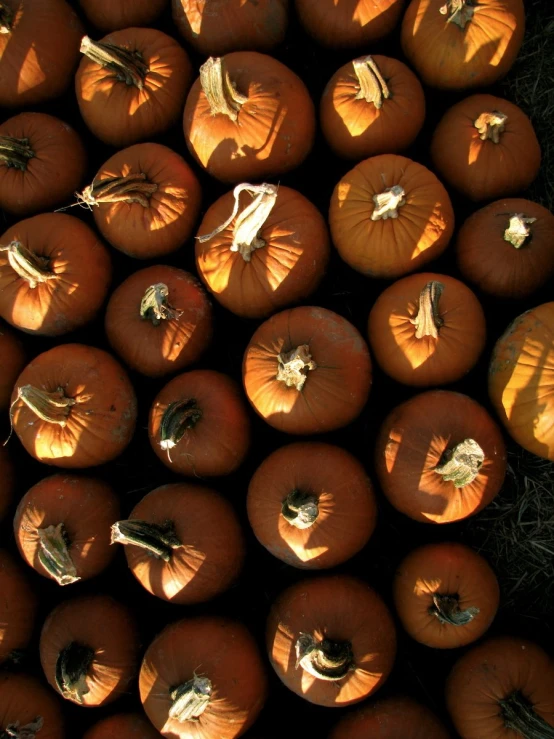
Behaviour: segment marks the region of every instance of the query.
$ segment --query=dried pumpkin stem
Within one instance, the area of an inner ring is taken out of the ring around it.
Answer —
[[[200,81],[201,87],[207,99],[212,115],[223,114],[228,116],[232,121],[236,121],[241,108],[248,98],[237,91],[231,81],[222,57],[210,57],[200,68]]]
[[[71,411],[71,407],[76,403],[75,399],[65,396],[63,389],[59,388],[54,392],[48,392],[28,384],[18,388],[18,398],[37,415],[40,419],[49,423],[57,424],[63,428],[66,424]]]
[[[194,675],[192,679],[170,691],[170,696],[173,702],[169,710],[169,718],[183,723],[187,721],[195,721],[201,716],[207,707],[210,701],[213,688],[209,678]]]
[[[13,20],[13,14],[11,8],[4,3],[0,3],[0,34],[7,34],[11,33],[12,29],[11,25]]]
[[[398,218],[398,209],[405,204],[405,191],[400,185],[395,185],[387,188],[381,193],[373,195],[373,201],[375,206],[371,218],[372,221],[391,218]]]
[[[170,320],[178,318],[182,315],[183,311],[172,307],[168,302],[168,296],[169,290],[166,284],[162,283],[156,283],[147,288],[141,301],[140,308],[140,317],[145,320],[150,320],[153,325],[157,326],[164,320]]]
[[[176,535],[173,522],[169,521],[162,524],[157,524],[146,521],[132,519],[115,522],[111,528],[111,544],[117,543],[138,546],[150,552],[157,558],[169,561],[173,550],[183,545]]]
[[[438,465],[433,470],[442,476],[445,481],[453,481],[455,488],[461,488],[473,482],[477,476],[485,460],[485,456],[483,450],[475,440],[468,438],[456,445],[451,449],[445,450]]]
[[[10,267],[17,273],[19,277],[27,281],[30,288],[35,289],[39,283],[43,283],[50,280],[59,279],[59,275],[52,272],[47,269],[49,262],[47,258],[39,256],[35,254],[25,247],[18,241],[12,241],[8,246],[0,247],[0,252],[7,252],[8,260]]]
[[[7,136],[0,136],[0,162],[4,162],[8,168],[14,168],[23,171],[27,169],[28,160],[36,156],[30,145],[28,138],[18,138]]]
[[[352,648],[350,642],[341,642],[328,639],[316,640],[312,635],[305,633],[300,633],[295,645],[296,657],[296,669],[300,666],[315,677],[323,680],[334,681],[342,680],[355,666]]]
[[[433,596],[433,605],[429,610],[430,614],[434,615],[441,623],[457,626],[464,625],[471,622],[480,611],[478,607],[472,607],[462,610],[460,608],[458,595],[447,595],[436,593]]]
[[[56,663],[55,674],[56,685],[64,697],[79,703],[83,703],[83,696],[90,692],[87,683],[87,675],[94,658],[94,648],[76,642],[72,642],[61,650]]]
[[[471,0],[448,0],[440,9],[440,13],[444,15],[449,15],[446,23],[453,23],[464,29],[469,21],[473,18],[474,10],[476,3]]]
[[[160,447],[167,451],[169,460],[169,450],[175,447],[177,443],[181,440],[187,430],[193,429],[201,418],[203,414],[195,399],[186,399],[170,403],[162,417],[160,428]]]
[[[531,702],[518,691],[516,691],[504,699],[499,701],[499,704],[505,728],[526,739],[554,739],[554,726],[550,725],[540,716],[536,712]]]
[[[504,232],[503,239],[509,243],[517,249],[518,249],[525,245],[531,234],[531,229],[530,227],[537,219],[533,217],[527,217],[521,213],[516,214],[510,214],[510,218],[508,227]]]
[[[427,336],[437,339],[439,330],[444,323],[439,314],[439,301],[445,285],[437,281],[429,281],[420,293],[418,312],[415,318],[409,320],[415,327],[415,338],[420,339]]]
[[[43,727],[44,723],[42,716],[37,716],[34,720],[27,724],[21,726],[19,720],[6,726],[5,730],[0,731],[0,739],[34,739]]]
[[[359,84],[359,90],[354,99],[363,99],[369,103],[373,103],[377,109],[381,108],[384,100],[390,98],[391,94],[389,89],[376,63],[370,55],[352,60],[352,64]]]
[[[500,111],[483,112],[474,122],[474,126],[479,133],[479,138],[484,141],[489,140],[496,144],[500,143],[500,138],[505,129],[505,124],[509,117]]]
[[[311,527],[319,516],[318,497],[312,494],[303,492],[295,489],[289,493],[283,501],[282,506],[281,513],[288,523],[299,529],[305,529]]]
[[[143,88],[145,79],[149,71],[149,67],[144,61],[142,54],[138,51],[130,51],[119,46],[108,43],[95,42],[85,35],[81,41],[80,52],[99,65],[115,72],[117,80],[123,82],[129,86],[133,85],[139,89]]]
[[[316,363],[312,360],[308,345],[304,344],[289,352],[283,352],[279,354],[277,358],[278,364],[278,370],[276,375],[276,379],[285,383],[287,387],[294,387],[297,391],[301,391],[307,378],[307,372],[317,368]]]
[[[132,173],[125,176],[109,178],[93,182],[80,193],[76,194],[78,202],[82,203],[90,207],[106,203],[124,202],[129,203],[137,203],[148,209],[150,205],[150,197],[158,190],[158,185],[147,180],[147,175],[143,173]]]
[[[77,574],[76,568],[69,552],[68,546],[69,542],[63,522],[55,526],[51,525],[43,529],[37,529],[40,547],[38,555],[38,559],[46,570],[61,586],[73,583],[81,579]]]

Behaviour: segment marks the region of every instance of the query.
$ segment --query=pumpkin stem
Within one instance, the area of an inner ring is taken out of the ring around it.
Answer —
[[[39,283],[43,283],[49,280],[59,279],[58,275],[48,270],[46,266],[50,263],[47,258],[39,256],[35,254],[25,247],[18,241],[12,241],[9,245],[4,247],[0,246],[0,252],[7,252],[9,264],[19,277],[27,281],[30,288],[35,289]]]
[[[479,614],[480,609],[476,607],[470,607],[461,611],[459,604],[459,599],[457,595],[447,595],[436,593],[433,596],[433,606],[429,609],[429,613],[433,615],[442,623],[457,626],[465,625],[473,620]]]
[[[160,428],[160,447],[166,451],[171,462],[169,452],[182,438],[187,430],[193,429],[204,414],[194,398],[177,401],[169,404],[163,415]]]
[[[208,101],[210,109],[212,115],[222,114],[226,115],[233,121],[237,120],[239,111],[248,98],[237,91],[231,81],[222,57],[210,57],[200,68],[200,81],[201,87]]]
[[[71,584],[81,579],[77,574],[75,565],[71,558],[68,550],[69,540],[63,523],[60,523],[55,526],[51,525],[46,528],[37,530],[40,546],[38,557],[40,562],[51,576],[61,585]]]
[[[506,122],[509,118],[503,113],[497,110],[490,112],[484,112],[478,117],[474,123],[475,128],[478,130],[481,141],[490,140],[497,145],[500,141],[500,135],[504,132]]]
[[[434,471],[443,476],[444,481],[453,481],[455,488],[461,488],[473,482],[477,476],[485,460],[485,456],[483,450],[475,440],[469,438],[459,443],[451,449],[446,449]]]
[[[0,136],[0,162],[4,162],[8,168],[15,168],[24,171],[27,169],[27,161],[35,156],[35,152],[31,148],[28,138],[18,138],[7,136]]]
[[[13,14],[11,8],[4,3],[0,3],[0,34],[7,34],[11,33],[12,29],[11,25],[13,20]]]
[[[89,692],[89,688],[86,681],[88,670],[94,659],[94,649],[76,642],[72,642],[60,651],[56,664],[55,675],[55,679],[57,687],[65,698],[73,700],[78,703],[83,703],[83,696]]]
[[[300,666],[315,677],[323,680],[334,681],[340,680],[346,676],[350,670],[354,669],[354,661],[352,649],[350,642],[343,642],[335,641],[325,638],[318,642],[312,635],[305,633],[300,633],[295,645],[296,655],[296,669]]]
[[[51,423],[57,424],[63,428],[66,424],[71,411],[71,407],[76,403],[75,399],[65,396],[63,388],[59,388],[53,392],[48,392],[28,384],[18,388],[18,399],[22,400],[41,420]]]
[[[183,684],[171,689],[170,696],[173,702],[169,710],[169,718],[176,720],[183,723],[187,721],[195,721],[201,716],[210,702],[212,691],[212,684],[209,678],[195,675],[192,679]]]
[[[143,88],[145,78],[149,71],[149,67],[144,61],[142,54],[138,51],[130,51],[119,46],[108,43],[95,42],[85,35],[81,41],[80,52],[99,65],[114,72],[117,80],[129,86],[133,85],[139,89]]]
[[[319,512],[317,496],[295,489],[289,493],[283,501],[282,506],[281,513],[288,523],[299,529],[303,529],[311,527],[318,517]]]
[[[448,0],[440,9],[440,13],[444,15],[450,14],[447,20],[447,23],[453,23],[464,29],[468,22],[472,19],[474,12],[474,8],[477,3],[473,2],[473,0]]]
[[[181,542],[176,535],[173,522],[167,521],[162,525],[140,520],[131,519],[115,522],[111,528],[111,544],[118,543],[138,546],[149,551],[157,558],[168,562],[171,558],[172,550],[182,546]]]
[[[0,731],[0,739],[34,739],[43,727],[44,722],[42,716],[37,716],[33,721],[21,727],[19,721],[6,726],[5,730]]]
[[[503,239],[509,243],[517,249],[521,248],[525,243],[531,234],[531,229],[530,227],[537,219],[533,217],[527,217],[521,213],[516,214],[510,214],[510,218],[508,227],[504,232]]]
[[[400,185],[396,185],[387,188],[381,193],[373,195],[373,200],[375,207],[370,219],[374,221],[382,219],[385,220],[388,218],[398,218],[398,209],[405,204],[405,191]]]
[[[273,208],[277,199],[278,187],[272,184],[264,183],[257,185],[243,183],[236,186],[233,191],[234,201],[234,208],[228,219],[209,234],[196,237],[200,243],[207,241],[228,227],[237,214],[239,207],[239,200],[242,190],[247,192],[254,198],[241,212],[236,219],[233,229],[233,239],[230,250],[239,253],[247,263],[251,260],[251,255],[254,250],[263,247],[267,243],[260,237],[260,232]]]
[[[540,716],[536,713],[532,704],[529,700],[518,691],[515,691],[504,699],[499,701],[499,704],[504,722],[506,728],[527,739],[554,739],[554,726],[550,725]]]
[[[391,93],[376,63],[370,55],[352,60],[352,63],[360,88],[354,99],[363,99],[369,103],[373,103],[377,109],[381,108],[384,100],[391,97]]]
[[[109,178],[97,181],[86,187],[82,193],[76,193],[77,201],[84,204],[90,208],[101,203],[113,203],[118,202],[137,203],[148,209],[150,204],[149,200],[152,194],[158,190],[158,184],[147,181],[146,173],[131,173],[125,176]]]
[[[169,289],[164,283],[156,283],[147,288],[141,301],[140,308],[140,315],[142,319],[151,321],[154,326],[158,326],[163,320],[170,320],[178,318],[182,315],[183,311],[172,307],[167,301]]]
[[[309,345],[304,344],[289,352],[280,353],[277,358],[278,364],[278,369],[276,379],[285,383],[287,387],[294,387],[297,391],[301,391],[307,378],[307,372],[317,368],[317,364],[313,361],[309,352]]]
[[[429,281],[420,293],[419,302],[419,308],[416,317],[409,321],[416,327],[415,334],[415,338],[420,339],[427,336],[437,339],[439,330],[444,323],[439,314],[439,301],[445,285],[437,281]]]

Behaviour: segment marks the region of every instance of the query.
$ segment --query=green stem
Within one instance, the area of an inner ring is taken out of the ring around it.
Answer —
[[[167,562],[171,559],[172,551],[183,545],[176,535],[173,522],[169,521],[164,524],[158,524],[136,519],[115,522],[111,528],[111,543],[120,543],[124,545],[132,545],[140,547],[148,551],[156,557]]]
[[[87,684],[87,677],[88,671],[94,659],[94,649],[76,642],[71,642],[68,646],[64,647],[59,654],[56,664],[55,675],[56,685],[64,697],[78,703],[82,704],[83,700],[83,696],[89,692],[89,688]]]
[[[213,688],[209,678],[194,675],[192,679],[175,688],[171,689],[170,696],[173,702],[169,710],[169,718],[183,723],[187,721],[196,721],[205,711],[210,701]]]
[[[457,626],[465,625],[473,620],[479,613],[480,609],[476,607],[470,607],[464,610],[460,609],[458,595],[447,595],[436,593],[433,596],[433,606],[428,611],[433,615],[442,623]]]
[[[440,462],[434,469],[435,472],[441,475],[445,481],[453,481],[455,488],[461,488],[473,482],[477,476],[484,462],[485,456],[483,450],[475,440],[469,438],[459,443],[451,449],[447,449],[443,454]]]
[[[444,323],[439,314],[439,301],[445,285],[437,281],[429,281],[420,293],[418,313],[415,318],[410,320],[415,327],[415,338],[420,339],[427,336],[437,339],[439,334],[439,329]]]
[[[345,677],[349,671],[355,669],[353,654],[350,642],[341,642],[325,639],[318,641],[310,634],[300,633],[295,645],[296,657],[296,669],[300,666],[316,678],[329,681],[338,681]]]
[[[554,739],[554,727],[537,714],[533,706],[519,691],[516,691],[499,702],[500,707],[505,727],[525,739]]]
[[[99,65],[115,72],[117,80],[129,86],[133,85],[139,89],[143,88],[144,82],[149,70],[140,52],[136,51],[131,52],[121,47],[111,44],[92,41],[88,36],[84,36],[81,42],[80,52]]]
[[[377,109],[381,108],[385,100],[391,97],[390,91],[374,59],[370,56],[366,56],[360,58],[354,59],[352,63],[358,82],[360,88],[354,99],[363,99],[369,103],[373,103]]]
[[[8,168],[14,168],[26,172],[28,160],[36,156],[30,145],[28,138],[18,138],[6,136],[0,136],[0,162],[3,161]]]
[[[77,574],[76,567],[69,553],[68,547],[69,543],[63,522],[55,526],[51,525],[46,528],[37,530],[39,538],[40,547],[38,555],[38,559],[46,570],[61,586],[73,583],[81,579]]]
[[[161,448],[169,452],[182,438],[187,430],[193,429],[200,420],[203,414],[201,409],[194,398],[191,398],[170,403],[163,415],[160,428],[160,433],[161,437],[160,444]]]
[[[317,496],[299,491],[296,489],[289,493],[283,501],[282,506],[281,513],[288,523],[299,529],[303,529],[311,527],[314,523],[319,515],[318,502]]]

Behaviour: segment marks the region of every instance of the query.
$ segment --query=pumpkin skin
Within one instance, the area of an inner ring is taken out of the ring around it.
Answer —
[[[488,386],[489,396],[497,415],[509,434],[519,445],[536,455],[554,461],[554,430],[552,426],[552,416],[554,409],[552,398],[552,388],[554,384],[554,301],[537,306],[515,318],[495,344],[489,367]]]
[[[2,363],[0,369],[0,410],[4,411],[8,409],[10,404],[10,399],[13,388],[18,376],[26,363],[26,355],[22,345],[15,333],[2,322],[0,322],[0,355],[2,358]]]
[[[510,739],[516,736],[551,736],[554,725],[554,663],[536,643],[513,637],[505,636],[491,639],[476,646],[462,656],[455,664],[446,682],[446,697],[447,707],[456,729],[464,739]],[[544,733],[540,733],[540,728],[536,724],[533,734],[506,728],[503,716],[503,702],[513,702],[515,697],[543,723]]]
[[[418,269],[441,254],[448,244],[454,230],[454,212],[447,191],[433,173],[422,165],[400,155],[384,154],[363,160],[347,173],[336,186],[332,194],[329,211],[329,222],[332,241],[342,259],[354,269],[368,276],[389,279],[396,278]],[[396,211],[393,202],[382,210],[378,205],[375,198],[395,195],[389,188],[401,187],[404,195]]]
[[[142,664],[139,679],[139,693],[147,716],[162,736],[168,739],[208,739],[213,736],[222,739],[234,739],[242,734],[254,723],[267,697],[268,688],[264,665],[255,640],[242,624],[220,616],[201,616],[181,620],[167,626],[147,648]],[[204,710],[196,719],[181,721],[168,717],[173,701],[170,694],[175,688],[198,677],[207,678],[211,684],[211,697]]]
[[[93,595],[70,599],[63,602],[54,609],[47,618],[41,632],[39,649],[42,668],[49,683],[65,699],[84,707],[102,706],[112,702],[127,692],[138,671],[139,636],[135,621],[127,607],[106,595]],[[59,667],[63,660],[65,650],[69,662],[74,661],[74,673],[80,677],[78,681],[58,681]],[[91,651],[88,655],[71,654],[72,644]]]
[[[140,55],[139,62],[145,66],[145,73],[132,71],[132,76],[138,81],[126,84],[124,75],[116,73],[85,56],[80,62],[75,79],[75,90],[81,116],[95,137],[112,146],[121,147],[151,138],[163,133],[177,121],[182,111],[186,95],[192,80],[192,66],[186,51],[171,37],[157,29],[132,27],[112,32],[101,39],[99,43],[112,45],[129,52]]]
[[[320,124],[326,142],[337,155],[346,159],[359,160],[375,155],[402,151],[412,144],[422,127],[425,119],[425,98],[422,86],[415,74],[404,64],[397,59],[380,55],[362,57],[342,66],[327,83],[320,102]],[[361,81],[372,83],[371,91],[365,98],[361,88]],[[373,63],[386,85],[381,84],[371,67]]]
[[[404,628],[413,639],[429,647],[443,649],[462,647],[480,638],[490,626],[498,610],[500,593],[497,578],[486,560],[470,548],[454,541],[423,545],[409,553],[398,566],[393,583],[393,596],[397,613]]]
[[[126,0],[120,0],[116,2],[112,0],[79,0],[80,7],[92,25],[103,32],[107,32],[141,26],[150,26],[155,22],[167,4],[167,0],[134,0],[130,3]]]
[[[0,664],[10,659],[15,651],[26,649],[31,639],[35,622],[37,607],[37,599],[33,588],[21,566],[6,549],[1,549],[0,554],[0,591],[2,595],[0,602]]]
[[[539,171],[541,159],[541,149],[531,121],[518,106],[502,98],[486,94],[476,94],[464,99],[448,109],[438,124],[433,134],[430,151],[434,167],[442,178],[463,195],[475,202],[509,196],[524,190],[533,182]],[[504,122],[481,128],[481,132],[477,127],[483,116],[499,113],[507,117]]]
[[[111,562],[115,554],[114,548],[110,546],[110,527],[120,516],[119,501],[111,487],[102,481],[91,478],[56,474],[43,479],[29,489],[21,499],[14,518],[14,531],[16,543],[22,558],[42,576],[55,580],[60,585],[70,584],[78,580],[86,580],[102,572]],[[69,561],[64,556],[59,569],[52,564],[52,554],[62,542]]]
[[[291,188],[264,184],[269,194],[255,192],[253,188],[237,195],[240,209],[236,217],[219,233],[206,238],[227,221],[233,211],[234,193],[228,192],[216,201],[207,211],[198,230],[195,248],[197,270],[205,285],[219,303],[236,315],[247,318],[263,318],[310,295],[318,286],[326,270],[330,254],[330,242],[326,222],[317,208],[299,192]],[[256,236],[242,243],[240,226],[248,220],[241,221],[241,215],[261,197],[256,209]],[[265,219],[265,197],[275,204]],[[264,243],[258,248],[260,240]]]
[[[171,0],[173,20],[179,32],[190,46],[203,56],[223,55],[233,51],[245,50],[268,51],[272,49],[284,40],[288,17],[288,0],[260,0],[255,3],[238,0]]]
[[[315,442],[297,442],[277,449],[264,460],[251,479],[246,500],[248,518],[257,539],[272,554],[293,567],[312,569],[329,568],[345,562],[364,547],[376,526],[377,509],[372,486],[361,463],[347,451],[331,444]]]
[[[112,348],[132,369],[151,377],[159,377],[181,370],[196,361],[206,349],[212,339],[212,308],[207,296],[197,279],[184,270],[164,265],[157,265],[134,272],[112,293],[106,309],[105,320],[105,331]],[[156,305],[142,302],[151,286],[164,286],[167,290],[167,295],[163,296],[159,289]],[[161,318],[156,306],[160,304]]]
[[[10,261],[10,251],[0,252],[0,315],[13,326],[28,333],[49,336],[59,336],[70,332],[90,322],[100,309],[109,289],[112,272],[109,253],[94,231],[78,218],[63,213],[43,213],[21,221],[6,231],[1,238],[2,247],[7,248],[13,242],[19,242],[26,252],[24,269],[15,270]],[[30,260],[34,278],[28,277],[26,267]]]
[[[396,651],[396,634],[392,617],[380,596],[363,581],[348,575],[329,575],[305,579],[291,586],[281,593],[272,606],[267,620],[266,642],[269,659],[279,678],[290,690],[311,703],[329,707],[341,707],[359,702],[373,693],[384,683],[392,669]],[[329,640],[337,650],[337,645],[351,644],[350,669],[347,662],[340,670],[347,673],[338,679],[317,677],[306,669],[302,663],[295,664],[302,652],[295,649],[300,635],[307,635],[318,645],[324,640]]]
[[[472,291],[461,282],[447,275],[428,273],[417,273],[398,280],[381,293],[372,307],[368,320],[368,334],[371,349],[376,360],[385,373],[397,381],[410,386],[423,387],[447,384],[460,379],[475,366],[484,348],[486,339],[486,321],[484,312],[479,301]]]
[[[234,380],[222,373],[212,370],[192,370],[173,378],[157,395],[150,410],[148,432],[151,445],[158,458],[170,469],[182,475],[197,477],[227,475],[238,469],[247,455],[250,445],[250,420],[241,390]]]
[[[493,202],[470,215],[461,227],[456,240],[456,254],[458,266],[465,278],[475,284],[483,291],[499,298],[526,298],[545,284],[554,274],[554,215],[540,204],[521,198],[512,198]]]
[[[232,86],[241,97],[238,113],[234,108],[231,113],[213,113],[199,77],[193,84],[185,102],[183,125],[186,144],[193,157],[210,175],[224,182],[257,181],[287,172],[302,164],[312,147],[315,133],[315,109],[307,88],[300,78],[281,62],[266,54],[248,51],[238,51],[207,62],[211,69],[217,69],[220,62]]]
[[[80,344],[66,344],[57,346],[39,355],[25,367],[18,379],[13,392],[11,417],[14,430],[28,453],[43,463],[66,468],[92,467],[110,461],[120,454],[130,441],[134,431],[137,413],[136,397],[128,377],[119,363],[105,351]],[[34,395],[40,394],[39,404],[45,403],[51,422],[40,419],[21,397],[28,385],[32,386]]]
[[[469,396],[446,390],[432,390],[417,395],[393,409],[381,426],[375,448],[376,471],[384,494],[395,508],[411,518],[424,523],[448,523],[464,519],[477,513],[492,501],[502,486],[506,470],[506,450],[500,430],[487,411]],[[472,439],[482,450],[485,459],[477,469],[473,468],[474,475],[462,467],[453,471],[459,473],[455,478],[449,479],[452,470],[447,467],[438,472],[434,468],[444,465],[451,453],[467,439]]]
[[[123,713],[110,716],[100,721],[92,727],[84,734],[83,739],[122,739],[123,736],[126,739],[159,739],[160,735],[144,717],[137,713]]]
[[[355,327],[340,315],[320,307],[303,306],[276,313],[256,330],[245,351],[243,363],[243,381],[247,398],[258,415],[274,428],[292,434],[322,433],[343,427],[355,419],[360,413],[368,398],[372,377],[371,359],[366,343]]]
[[[62,95],[70,85],[78,62],[80,42],[84,29],[76,13],[65,0],[1,0],[8,12],[0,17],[3,26],[6,20],[9,32],[0,34],[0,63],[3,72],[0,81],[0,105],[11,108],[35,105]]]
[[[10,457],[7,451],[4,447],[0,447],[0,521],[4,518],[11,504],[15,487],[15,470]]]
[[[0,731],[4,732],[9,727],[27,728],[29,732],[34,728],[36,732],[25,734],[30,739],[61,739],[65,739],[64,723],[61,710],[55,695],[34,677],[22,674],[6,673],[0,675]],[[36,721],[42,718],[42,726]],[[24,736],[18,733],[14,736]]]
[[[449,22],[453,10],[443,0],[412,0],[402,20],[401,33],[402,48],[408,60],[424,83],[435,88],[454,90],[489,86],[501,78],[508,72],[516,58],[523,41],[525,26],[525,14],[523,0],[482,0],[478,3],[467,2],[468,9],[463,9],[460,23]],[[466,22],[465,16],[472,11],[472,17]]]

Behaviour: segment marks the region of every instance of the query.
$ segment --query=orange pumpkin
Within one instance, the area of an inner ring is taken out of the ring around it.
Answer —
[[[474,647],[456,662],[447,680],[446,687],[447,706],[456,729],[464,739],[511,739],[515,737],[525,737],[529,739],[552,739],[554,735],[554,663],[542,648],[533,642],[515,637],[506,636],[491,639]]]
[[[227,54],[223,57],[211,57],[200,67],[200,77],[194,82],[186,100],[183,122],[185,139],[189,150],[196,160],[209,174],[222,181],[235,183],[271,177],[290,171],[301,164],[311,149],[315,132],[315,110],[308,91],[301,79],[282,63],[270,56],[256,52],[239,51]]]
[[[79,344],[66,344],[57,346],[39,355],[25,367],[18,379],[12,395],[11,418],[13,428],[29,454],[44,463],[67,468],[91,467],[110,461],[120,454],[130,441],[134,431],[137,409],[135,393],[127,375],[119,363],[104,350]]]
[[[320,212],[300,193],[288,187],[269,184],[254,185],[243,183],[217,200],[206,212],[196,238],[196,265],[201,279],[220,304],[238,316],[250,318],[264,317],[311,294],[318,286],[325,272],[329,258],[329,238],[326,224]]]
[[[12,325],[26,332],[49,336],[59,336],[70,332],[90,322],[98,312],[107,294],[111,279],[111,261],[108,251],[92,229],[76,217],[59,213],[43,213],[21,221],[7,230],[0,240],[0,315]]]
[[[22,674],[12,674],[7,672],[0,675],[0,734],[10,739],[65,739],[64,722],[60,707],[53,693],[34,677]]]
[[[520,197],[496,201],[473,213],[464,223],[459,231],[456,243],[456,252],[459,269],[466,279],[474,283],[482,290],[496,297],[505,298],[525,298],[543,286],[554,274],[554,214],[539,204]]]
[[[160,735],[149,722],[145,717],[138,713],[118,713],[103,719],[97,723],[84,734],[83,739],[159,739]]]
[[[425,118],[425,98],[421,84],[413,72],[399,60],[381,55],[358,57],[336,71],[327,84],[320,102],[320,122],[322,131],[328,145],[337,155],[348,159],[359,160],[379,154],[400,152],[411,145],[421,129]]]
[[[81,8],[90,23],[100,30],[106,32],[140,26],[150,26],[155,22],[167,4],[167,0],[121,0],[78,0]]]
[[[26,356],[22,345],[15,333],[2,322],[0,322],[0,355],[2,358],[2,363],[0,367],[0,410],[4,411],[8,409],[10,404],[10,399],[13,388],[18,376],[26,363]]]
[[[235,471],[244,461],[250,447],[250,420],[241,390],[232,378],[213,370],[193,370],[175,377],[158,393],[151,407],[149,418],[149,436],[151,445],[158,458],[169,468],[180,474],[197,477],[225,475]]]
[[[32,636],[37,608],[37,599],[33,588],[21,566],[6,549],[0,549],[0,609],[0,664],[10,659],[17,657],[17,651],[26,649]],[[0,706],[2,699],[2,694],[0,690]],[[1,709],[0,711],[0,726],[1,722]]]
[[[355,419],[360,413],[368,398],[372,377],[371,360],[367,346],[357,329],[343,317],[331,311],[320,307],[303,306],[276,313],[256,330],[245,351],[243,363],[243,382],[247,397],[257,414],[273,427],[290,434],[303,434],[320,433],[341,428]]]
[[[430,152],[435,169],[444,180],[466,197],[477,202],[511,195],[527,188],[538,174],[541,161],[541,149],[531,121],[518,106],[504,99],[487,94],[476,94],[464,99],[447,110],[435,129],[431,143]]]
[[[420,387],[436,386],[453,382],[461,378],[474,367],[485,346],[486,334],[486,321],[484,312],[479,301],[472,291],[461,282],[449,276],[430,273],[417,273],[398,280],[381,293],[371,309],[368,321],[368,334],[371,349],[378,363],[386,374],[403,384]]]
[[[329,220],[332,240],[342,259],[357,271],[369,276],[390,279],[418,270],[424,264],[440,255],[446,248],[454,230],[454,213],[447,191],[434,174],[424,166],[400,155],[384,154],[363,160],[345,175],[336,186],[331,197]]]
[[[404,53],[423,81],[428,85],[443,89],[460,89],[489,86],[506,74],[515,60],[523,41],[525,26],[525,13],[523,0],[431,0],[412,0],[405,13],[401,28],[401,42]]]
[[[275,556],[293,567],[315,569],[329,568],[345,562],[365,546],[375,528],[377,511],[372,485],[361,463],[347,451],[331,444],[314,442],[299,442],[277,449],[264,460],[251,478],[247,496],[247,511],[250,524],[258,541]]]
[[[301,580],[281,593],[271,608],[266,627],[266,642],[269,659],[279,678],[289,689],[309,702],[328,707],[341,707],[359,702],[373,693],[384,683],[392,669],[396,651],[396,634],[393,620],[382,598],[363,581],[348,575],[329,575]]]
[[[133,369],[148,376],[157,377],[181,370],[196,361],[206,349],[212,339],[212,311],[210,302],[197,279],[187,272],[170,266],[157,265],[134,272],[113,292],[108,303],[105,316],[105,328],[108,339],[115,352]]]
[[[17,545],[22,558],[41,575],[54,580],[61,586],[94,577],[106,568],[116,552],[110,546],[110,527],[120,516],[119,501],[111,487],[102,481],[90,478],[57,474],[43,479],[32,487],[21,499],[14,518],[14,532]]]
[[[433,390],[416,395],[391,411],[381,426],[375,450],[376,471],[384,493],[395,508],[415,520],[426,523],[448,523],[472,516],[489,504],[500,490],[506,473],[506,450],[500,430],[486,410],[469,396],[446,390]]]
[[[97,42],[84,35],[81,44],[81,51],[84,55],[76,74],[75,87],[80,113],[86,125],[96,137],[105,143],[119,147],[152,138],[165,132],[179,119],[192,77],[192,66],[185,50],[171,37],[157,29],[130,27],[109,34]]]
[[[400,564],[396,572],[393,587],[393,592],[396,611],[404,628],[413,639],[427,646],[435,648],[457,648],[469,644],[482,636],[490,626],[497,612],[499,603],[499,586],[495,574],[484,558],[465,545],[452,541],[421,546],[408,554]]]
[[[4,518],[11,504],[15,487],[15,470],[10,457],[6,449],[0,445],[0,521]]]
[[[203,616],[181,620],[167,626],[147,648],[142,664],[139,679],[140,696],[147,717],[165,739],[206,739],[211,736],[220,739],[234,739],[242,734],[254,723],[264,704],[268,690],[265,668],[255,640],[243,624],[219,616]]]

